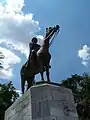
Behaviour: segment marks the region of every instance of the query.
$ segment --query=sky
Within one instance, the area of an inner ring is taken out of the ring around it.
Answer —
[[[84,1],[86,0],[33,0],[0,0],[0,52],[2,52],[3,53],[5,57],[2,61],[4,68],[0,70],[0,82],[6,82],[11,80],[18,91],[19,90],[21,89],[20,78],[20,70],[22,66],[26,61],[28,57],[29,53],[29,43],[32,37],[35,36],[39,39],[39,44],[42,44],[43,40],[43,37],[45,33],[45,28],[51,26],[55,26],[56,24],[60,25],[60,31],[58,35],[56,36],[52,45],[50,48],[50,52],[52,56],[51,63],[50,78],[52,82],[56,82],[60,83],[60,81],[65,79],[73,74],[80,74],[80,75],[84,72],[89,72],[90,70],[90,13],[89,15],[90,7],[90,0]],[[39,73],[36,77],[36,81],[40,80],[40,76]]]

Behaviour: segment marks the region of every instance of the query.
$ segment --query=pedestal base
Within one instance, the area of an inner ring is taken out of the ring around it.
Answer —
[[[6,110],[5,115],[5,120],[78,120],[77,114],[73,97],[71,90],[70,90],[66,88],[61,87],[58,85],[46,83],[42,83],[44,84],[38,84],[34,86],[31,87],[25,94],[15,101],[13,105],[9,108]]]

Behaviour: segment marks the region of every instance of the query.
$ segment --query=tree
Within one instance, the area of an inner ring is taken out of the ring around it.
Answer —
[[[4,120],[4,118],[5,110],[9,108],[19,96],[18,93],[16,93],[15,89],[11,81],[5,84],[0,84],[0,120]]]
[[[83,73],[82,76],[76,74],[71,76],[72,77],[68,78],[67,79],[62,81],[61,86],[67,87],[67,88],[71,89],[74,97],[75,102],[77,105],[77,110],[80,120],[90,120],[90,77],[88,73]]]
[[[3,60],[5,56],[1,53],[3,52],[0,52],[0,68],[3,68],[2,62],[2,58]]]

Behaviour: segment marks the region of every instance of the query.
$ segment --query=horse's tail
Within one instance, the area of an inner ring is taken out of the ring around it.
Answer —
[[[24,65],[21,69],[20,73],[21,79],[21,84],[22,94],[24,94],[24,92],[25,80],[24,69]]]

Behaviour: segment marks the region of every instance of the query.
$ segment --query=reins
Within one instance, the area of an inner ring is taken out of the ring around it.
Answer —
[[[57,30],[54,34],[52,38],[51,39],[51,43],[50,41],[49,48],[51,46],[54,40],[54,39],[58,34],[60,30]]]

